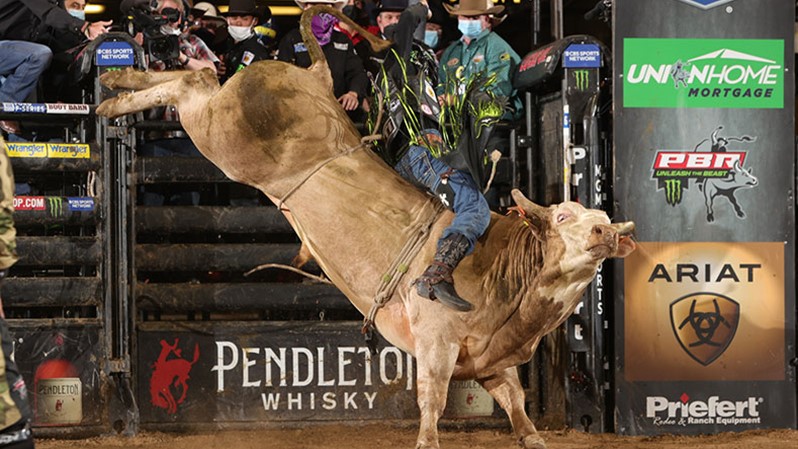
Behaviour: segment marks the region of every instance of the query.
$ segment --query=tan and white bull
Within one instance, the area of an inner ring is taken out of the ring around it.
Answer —
[[[311,14],[336,11],[326,7],[314,7],[301,18],[303,37],[314,62],[308,70],[276,61],[258,62],[233,77],[221,89],[211,71],[154,73],[129,71],[105,74],[101,80],[109,87],[141,90],[106,101],[98,109],[98,114],[113,117],[161,105],[176,104],[182,124],[201,152],[232,179],[256,187],[272,198],[282,199],[293,215],[292,226],[328,276],[364,315],[369,311],[381,282],[406,244],[431,216],[432,229],[392,297],[376,316],[376,325],[384,338],[417,358],[417,384],[421,423],[416,448],[439,448],[437,424],[445,406],[450,379],[475,379],[505,408],[521,446],[529,449],[546,447],[524,410],[524,393],[515,367],[530,360],[542,336],[556,328],[571,314],[604,258],[626,256],[635,246],[625,235],[632,231],[632,223],[612,224],[606,214],[571,202],[549,207],[536,206],[517,191],[512,194],[526,218],[493,215],[491,225],[472,253],[453,272],[458,291],[476,306],[472,312],[460,313],[418,296],[412,282],[432,260],[438,235],[454,217],[448,210],[437,216],[433,198],[407,183],[363,144],[358,133],[334,97],[328,68],[316,41],[309,34]]]

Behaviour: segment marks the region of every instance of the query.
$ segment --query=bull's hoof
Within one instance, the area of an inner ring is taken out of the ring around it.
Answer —
[[[437,444],[434,445],[429,443],[417,443],[416,448],[417,449],[440,449],[440,446]]]
[[[519,440],[519,445],[525,449],[546,449],[546,445],[544,439],[538,435],[529,435]]]

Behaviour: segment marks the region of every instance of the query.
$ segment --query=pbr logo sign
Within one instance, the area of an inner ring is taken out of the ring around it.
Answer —
[[[720,197],[726,198],[733,208],[737,218],[744,219],[746,215],[736,196],[738,190],[758,186],[758,181],[750,169],[743,168],[747,152],[728,148],[732,146],[742,146],[755,141],[756,137],[746,135],[738,136],[721,136],[723,126],[718,126],[708,137],[695,145],[692,151],[678,150],[665,150],[657,151],[652,168],[652,179],[657,180],[657,188],[664,191],[666,203],[671,206],[676,206],[682,202],[685,190],[689,189],[691,180],[698,186],[698,190],[702,195],[707,209],[706,222],[715,222],[715,200]]]
[[[736,332],[739,320],[740,310],[739,304],[732,299],[722,295],[711,293],[698,293],[682,297],[673,302],[670,307],[671,324],[675,335],[682,348],[692,359],[705,366],[709,365],[722,355],[732,341]]]
[[[668,39],[626,38],[624,42],[623,59],[623,106],[631,108],[784,108],[784,40],[704,39]]]
[[[735,0],[677,0],[684,3],[706,10],[725,4],[726,4],[731,2]]]

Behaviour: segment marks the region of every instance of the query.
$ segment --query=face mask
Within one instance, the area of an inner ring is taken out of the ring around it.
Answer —
[[[353,5],[347,5],[342,10],[343,14],[350,18],[350,19],[355,20],[360,16],[360,9],[356,7]]]
[[[324,13],[312,17],[311,26],[311,30],[320,45],[323,46],[329,43],[331,39],[334,25],[338,22],[338,19],[334,16]]]
[[[396,28],[396,24],[392,24],[384,27],[383,32],[384,37],[387,39],[392,40],[394,36]]]
[[[162,34],[168,36],[170,35],[177,36],[181,34],[181,32],[179,28],[174,28],[167,24],[163,24],[165,25],[161,25],[160,30]]]
[[[252,36],[253,32],[251,27],[235,26],[229,26],[227,30],[230,36],[237,42],[243,41],[247,39]]]
[[[458,28],[464,36],[472,39],[477,37],[482,31],[482,24],[480,20],[458,20]]]
[[[434,49],[437,45],[439,40],[439,35],[437,31],[431,30],[425,30],[424,41],[429,47]]]
[[[72,16],[85,21],[85,11],[81,10],[79,10],[67,9],[67,12]]]

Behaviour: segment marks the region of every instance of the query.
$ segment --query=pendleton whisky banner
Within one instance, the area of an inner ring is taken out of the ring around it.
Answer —
[[[615,284],[620,287],[615,302],[616,428],[620,434],[684,433],[690,434],[797,426],[795,374],[788,361],[795,357],[794,166],[794,58],[793,39],[794,3],[781,0],[615,0],[614,5],[614,195],[617,220],[634,220],[640,248],[624,261]]]

